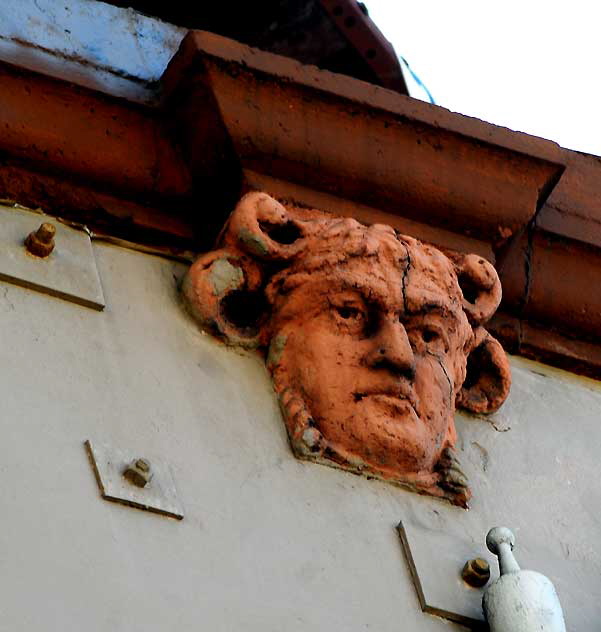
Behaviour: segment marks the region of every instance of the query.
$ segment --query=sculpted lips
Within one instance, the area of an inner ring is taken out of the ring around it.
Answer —
[[[404,381],[385,384],[381,384],[352,393],[356,402],[368,397],[376,397],[384,399],[389,398],[398,402],[398,400],[406,400],[417,414],[417,397],[412,387]]]

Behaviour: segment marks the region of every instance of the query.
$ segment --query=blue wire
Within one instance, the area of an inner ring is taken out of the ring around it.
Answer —
[[[400,58],[405,65],[414,80],[426,93],[430,103],[436,105],[436,103],[432,95],[426,86],[412,69],[408,62],[404,57],[400,56]]]

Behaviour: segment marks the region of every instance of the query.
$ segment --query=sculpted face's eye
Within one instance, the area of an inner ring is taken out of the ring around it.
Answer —
[[[409,329],[408,336],[411,344],[415,352],[423,354],[426,353],[442,354],[448,352],[448,341],[445,333],[438,325],[422,324]]]
[[[439,333],[433,329],[425,328],[421,330],[421,337],[425,343],[430,343],[437,340],[441,337]]]
[[[362,305],[354,301],[350,302],[344,301],[332,303],[331,307],[335,320],[343,331],[355,335],[362,335],[366,329],[367,319],[367,309]]]
[[[348,320],[352,320],[350,319],[356,320],[362,317],[361,309],[355,307],[345,306],[340,306],[335,308],[342,319]]]

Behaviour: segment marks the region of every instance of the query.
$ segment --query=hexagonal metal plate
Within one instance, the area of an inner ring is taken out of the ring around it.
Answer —
[[[124,504],[133,507],[165,515],[181,520],[184,516],[182,507],[177,495],[174,478],[169,465],[157,458],[151,458],[152,478],[148,484],[142,488],[136,486],[124,478],[123,473],[126,467],[134,460],[143,456],[131,450],[119,449],[87,440],[84,444],[91,462],[101,494],[104,499]]]
[[[105,302],[90,238],[86,232],[72,228],[61,223],[54,218],[41,214],[0,205],[0,280],[54,296],[97,310],[104,310]],[[29,254],[24,247],[24,241],[28,234],[37,229],[46,220],[56,227],[55,248],[49,257],[42,259]]]

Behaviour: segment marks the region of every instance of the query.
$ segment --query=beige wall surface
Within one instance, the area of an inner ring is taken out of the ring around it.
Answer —
[[[551,576],[558,589],[570,630],[587,632],[599,625],[601,585],[601,557],[597,548],[601,499],[598,477],[601,436],[601,389],[598,384],[514,358],[514,386],[507,404],[489,420],[458,416],[460,458],[473,485],[474,499],[469,511],[327,467],[299,461],[292,456],[268,376],[260,358],[224,347],[199,331],[178,303],[177,282],[184,271],[183,265],[110,245],[93,246],[107,305],[103,313],[0,282],[1,439],[0,444],[0,631],[84,630],[88,632],[185,631],[431,631],[463,629],[421,611],[395,527],[402,520],[411,525],[416,538],[432,544],[425,579],[453,602],[466,589],[444,558],[461,567],[466,549],[481,553],[486,530],[499,523],[512,527],[518,537],[517,559]],[[172,468],[185,517],[180,521],[102,500],[82,443],[87,439],[166,461]]]

